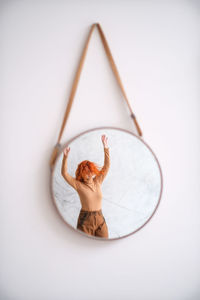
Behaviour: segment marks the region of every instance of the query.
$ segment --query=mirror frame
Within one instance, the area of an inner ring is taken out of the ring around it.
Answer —
[[[118,240],[129,236],[134,234],[140,230],[150,221],[157,210],[160,203],[163,191],[163,176],[160,164],[155,154],[149,145],[144,141],[142,137],[139,136],[128,130],[122,128],[109,126],[105,126],[101,127],[96,127],[82,132],[71,139],[60,148],[60,151],[56,159],[53,167],[51,172],[50,181],[50,191],[54,206],[55,206],[57,212],[66,225],[74,231],[79,233],[85,237],[91,238],[93,239],[105,241],[109,241]],[[141,226],[132,232],[122,236],[115,238],[105,238],[89,235],[76,228],[75,228],[68,223],[60,213],[55,200],[53,190],[53,182],[55,167],[56,163],[58,159],[62,154],[65,147],[66,147],[74,140],[78,137],[86,133],[97,130],[99,129],[113,129],[121,131],[123,131],[132,135],[139,139],[142,143],[144,143],[153,155],[158,165],[160,173],[161,182],[161,186],[159,198],[156,206],[153,212],[147,221]]]

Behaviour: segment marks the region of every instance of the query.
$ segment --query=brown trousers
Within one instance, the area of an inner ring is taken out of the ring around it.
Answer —
[[[87,234],[99,237],[108,238],[108,230],[106,222],[101,210],[93,211],[88,211],[81,209],[79,215],[77,223],[77,229],[78,229],[86,233]]]

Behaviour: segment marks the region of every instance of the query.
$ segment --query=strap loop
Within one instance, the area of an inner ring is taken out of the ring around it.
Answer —
[[[134,119],[136,118],[135,114],[133,113],[132,112],[130,116]]]
[[[54,148],[53,152],[51,156],[50,163],[51,171],[52,169],[54,164],[60,150],[61,146],[60,142],[59,144],[58,142],[54,147]]]

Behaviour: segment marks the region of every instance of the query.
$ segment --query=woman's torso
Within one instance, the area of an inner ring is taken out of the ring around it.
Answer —
[[[92,184],[80,183],[78,188],[77,191],[79,195],[80,200],[82,207],[83,210],[91,211],[100,210],[102,207],[102,197],[101,184],[93,180]]]

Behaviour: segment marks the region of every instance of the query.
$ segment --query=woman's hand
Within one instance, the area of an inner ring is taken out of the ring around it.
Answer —
[[[105,136],[107,135],[103,135],[101,136],[102,142],[105,148],[108,148],[108,144],[107,143],[108,137]]]
[[[70,150],[70,147],[65,147],[63,151],[63,153],[66,157],[67,156]]]

